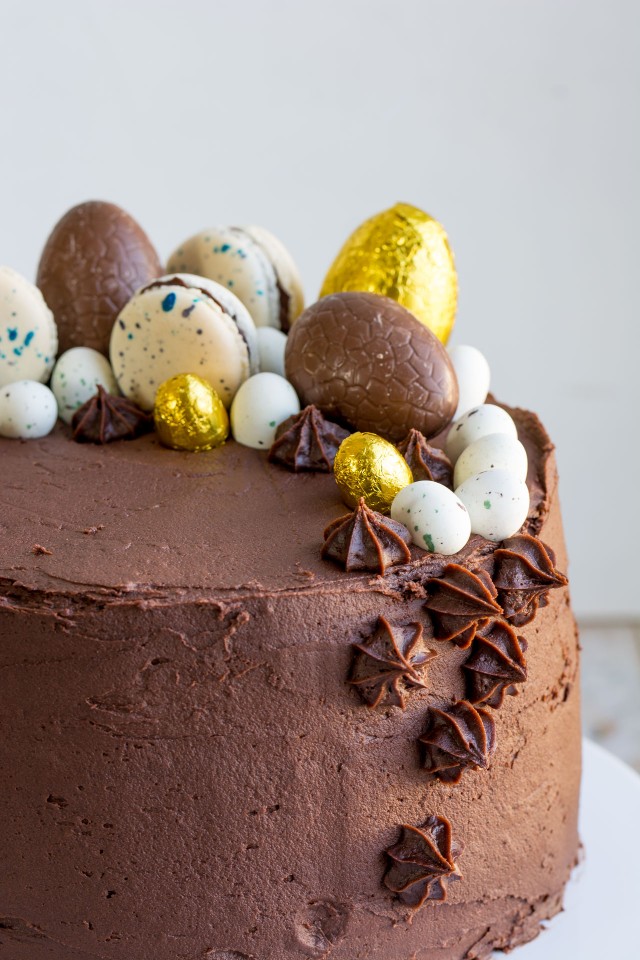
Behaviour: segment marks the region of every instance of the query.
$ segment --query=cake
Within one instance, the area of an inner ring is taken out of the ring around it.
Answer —
[[[231,440],[208,451],[166,450],[155,432],[109,444],[72,442],[73,427],[59,422],[50,434],[25,442],[0,438],[3,490],[0,547],[0,761],[4,788],[0,796],[0,954],[12,960],[196,960],[292,960],[326,956],[336,960],[476,960],[529,941],[561,907],[564,888],[576,860],[580,759],[578,641],[565,578],[566,562],[553,445],[534,413],[506,407],[528,456],[529,509],[523,527],[499,542],[476,534],[453,556],[418,548],[402,525],[361,501],[345,516],[330,463],[350,429],[308,408],[282,425],[271,453]],[[415,432],[399,447],[417,478],[421,465],[447,483],[446,430],[428,442]]]

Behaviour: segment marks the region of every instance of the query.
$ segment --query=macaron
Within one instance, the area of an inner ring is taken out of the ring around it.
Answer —
[[[189,274],[165,275],[140,289],[122,309],[113,327],[110,344],[110,358],[115,377],[123,394],[147,411],[153,409],[157,388],[169,378],[184,373],[192,373],[204,378],[217,392],[228,408],[238,388],[248,377],[259,370],[259,354],[254,323],[246,308],[230,290],[206,278]]]
[[[287,332],[304,307],[304,297],[299,272],[290,254],[281,241],[264,228],[256,226],[238,227],[225,226],[210,228],[187,239],[170,255],[167,270],[197,274],[215,281],[234,292],[249,311],[257,327],[273,327]]]
[[[47,305],[39,289],[10,267],[0,265],[0,387],[22,380],[46,382],[54,365],[58,344],[57,328],[52,312]]]

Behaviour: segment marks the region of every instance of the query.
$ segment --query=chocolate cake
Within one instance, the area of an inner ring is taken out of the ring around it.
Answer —
[[[561,907],[564,886],[576,859],[580,745],[577,638],[565,578],[566,562],[552,444],[534,414],[512,410],[529,458],[530,511],[522,531],[502,544],[474,536],[459,554],[448,557],[404,545],[383,574],[362,568],[348,572],[321,551],[323,530],[344,513],[330,472],[295,472],[234,440],[207,453],[167,451],[153,434],[104,446],[71,442],[71,429],[61,424],[46,438],[26,442],[0,439],[3,491],[0,521],[0,769],[0,957],[10,960],[290,960],[328,956],[336,960],[471,960],[524,943]],[[363,519],[370,543],[381,545],[383,520]],[[322,436],[315,430],[314,457],[322,462]],[[300,438],[287,444],[305,461]],[[425,463],[413,437],[413,456]]]

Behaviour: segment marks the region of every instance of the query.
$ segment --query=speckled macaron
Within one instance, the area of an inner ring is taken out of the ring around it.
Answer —
[[[299,272],[289,252],[277,238],[264,228],[253,226],[242,227],[212,227],[192,237],[178,247],[169,258],[168,270],[198,274],[211,279],[232,290],[249,310],[257,327],[270,326],[287,332],[293,322],[303,310],[304,299]]]
[[[54,318],[39,289],[10,267],[0,265],[0,386],[23,380],[47,381],[54,364],[58,345],[57,329]]]
[[[228,408],[240,384],[258,370],[259,356],[254,323],[247,310],[232,292],[211,280],[190,274],[174,274],[162,277],[138,291],[119,314],[112,331],[110,346],[111,364],[121,392],[146,410],[152,409],[158,387],[167,379],[181,373],[194,373],[208,381]]]

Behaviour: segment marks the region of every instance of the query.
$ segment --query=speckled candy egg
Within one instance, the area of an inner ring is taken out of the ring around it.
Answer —
[[[448,348],[448,352],[457,376],[459,391],[459,398],[458,405],[455,415],[456,420],[469,410],[484,403],[490,388],[490,381],[491,377],[489,364],[483,354],[475,347],[468,345],[458,345]]]
[[[445,451],[454,464],[465,448],[485,435],[502,432],[517,439],[517,428],[509,414],[503,409],[493,404],[483,404],[473,408],[466,413],[452,425],[445,442]]]
[[[259,353],[260,370],[264,372],[272,372],[285,377],[285,352],[287,337],[283,332],[272,327],[259,327],[256,331]]]
[[[426,551],[449,555],[455,554],[463,548],[469,539],[471,528],[470,517],[466,507],[454,493],[442,484],[432,481],[423,480],[408,484],[394,499],[391,509],[391,518],[403,524],[410,530],[414,544]]]
[[[501,433],[485,435],[464,449],[456,461],[454,473],[454,488],[458,487],[469,477],[487,470],[502,469],[509,471],[521,480],[526,480],[528,464],[527,451],[519,440],[507,434]]]
[[[18,439],[34,439],[43,437],[50,433],[56,422],[58,414],[56,399],[52,391],[46,386],[39,382],[31,380],[21,380],[5,386],[0,390],[0,436]]]
[[[162,277],[136,293],[120,313],[112,331],[110,349],[111,364],[122,393],[147,411],[153,408],[156,392],[161,383],[178,374],[191,373],[206,379],[228,409],[238,388],[250,375],[258,370],[258,352],[255,327],[247,310],[234,294],[213,281],[195,275],[178,274]]]
[[[110,365],[107,359],[97,351],[87,347],[73,347],[60,356],[55,366],[51,379],[51,388],[57,400],[59,415],[66,423],[70,423],[76,410],[95,394],[99,384],[110,394],[119,395],[118,386]]]
[[[158,256],[145,232],[131,216],[116,205],[100,201],[89,201],[74,207],[66,213],[54,228],[45,245],[38,268],[37,283],[56,319],[61,351],[77,346],[89,346],[107,355],[112,326],[119,312],[138,288],[163,272]]]
[[[516,534],[527,518],[530,499],[526,483],[509,471],[497,469],[483,472],[469,477],[455,490],[456,495],[464,504],[469,512],[472,532],[480,535],[492,541],[498,542]]]
[[[0,387],[13,382],[25,379],[47,381],[54,363],[58,345],[57,329],[52,313],[39,290],[13,269],[0,265]]]
[[[316,404],[329,419],[348,424],[358,431],[374,433],[393,443],[401,442],[413,427],[429,438],[444,429],[450,421],[458,403],[458,388],[454,370],[444,347],[433,333],[396,301],[373,294],[349,292],[327,296],[308,308],[295,323],[288,337],[285,358],[286,373],[304,404]]]
[[[245,381],[237,392],[231,407],[230,416],[232,432],[235,440],[243,445],[267,451],[274,441],[277,426],[290,416],[300,412],[300,403],[294,389],[286,379],[270,372],[261,372]]]

